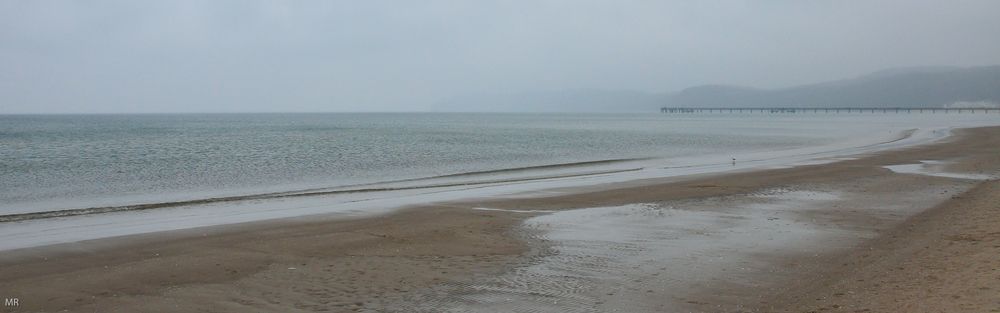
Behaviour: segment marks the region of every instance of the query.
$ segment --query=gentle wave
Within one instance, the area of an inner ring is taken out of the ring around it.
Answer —
[[[380,192],[483,185],[524,182],[552,179],[589,176],[629,172],[641,170],[643,168],[632,168],[592,171],[553,175],[539,175],[500,179],[470,180],[435,184],[431,183],[407,186],[385,187],[355,188],[349,187],[375,186],[409,182],[432,181],[437,179],[476,176],[484,175],[581,167],[612,164],[640,160],[642,159],[611,159],[604,160],[577,162],[494,170],[442,175],[416,179],[397,180],[368,184],[267,193],[163,202],[128,205],[56,210],[14,214],[0,215],[0,222],[10,222],[50,218],[145,210],[216,203],[252,200],[261,200],[298,197],[323,196],[342,194]]]

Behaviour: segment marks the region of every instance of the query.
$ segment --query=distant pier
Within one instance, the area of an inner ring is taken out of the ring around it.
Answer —
[[[772,113],[776,114],[783,113],[787,114],[794,113],[869,113],[873,114],[877,113],[910,114],[918,113],[925,114],[950,114],[954,113],[975,114],[1000,114],[1000,108],[860,108],[856,107],[850,108],[804,108],[782,107],[758,108],[699,108],[661,107],[661,113]]]

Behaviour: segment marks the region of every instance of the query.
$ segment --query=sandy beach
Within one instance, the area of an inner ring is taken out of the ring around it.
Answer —
[[[529,197],[488,198],[411,207],[376,217],[354,219],[309,217],[138,235],[8,251],[0,253],[0,297],[18,298],[20,306],[2,308],[2,312],[512,312],[981,312],[1000,311],[1000,192],[1000,127],[959,130],[945,142],[859,156],[833,163],[666,180],[652,179],[561,190]]]

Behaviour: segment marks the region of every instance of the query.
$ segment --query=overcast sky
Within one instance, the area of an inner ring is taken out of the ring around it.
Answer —
[[[441,99],[458,95],[568,89],[595,89],[670,92],[707,82],[769,88],[855,76],[883,68],[922,65],[1000,65],[1000,1],[580,1],[126,1],[82,1],[0,0],[0,113],[326,111],[422,111]]]

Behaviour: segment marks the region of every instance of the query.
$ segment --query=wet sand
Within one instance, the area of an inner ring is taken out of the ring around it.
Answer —
[[[873,240],[857,247],[838,259],[840,266],[822,279],[811,284],[808,288],[777,300],[774,312],[1000,312],[1000,182],[995,180],[982,184],[932,209],[906,220],[903,224]]]
[[[999,231],[996,181],[895,172],[883,166],[921,163],[927,160],[952,162],[927,170],[959,174],[994,175],[1000,173],[1000,127],[965,130],[948,142],[876,154],[831,164],[692,178],[681,182],[650,180],[557,191],[548,196],[473,200],[409,208],[384,216],[351,220],[314,217],[142,235],[4,252],[0,257],[0,297],[18,297],[21,307],[3,310],[21,312],[137,312],[142,311],[209,312],[281,311],[288,312],[471,311],[614,311],[754,311],[803,312],[833,310],[849,312],[997,310]],[[608,236],[606,229],[621,230]]]

